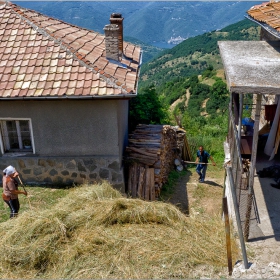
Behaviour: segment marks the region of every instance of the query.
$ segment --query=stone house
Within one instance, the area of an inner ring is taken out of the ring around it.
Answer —
[[[110,23],[104,27],[105,35],[69,24],[8,2],[0,2],[0,170],[11,164],[20,172],[25,184],[56,184],[67,185],[98,181],[102,179],[109,180],[115,187],[123,188],[124,178],[122,161],[124,149],[127,143],[129,99],[137,95],[137,85],[142,53],[139,47],[123,41],[123,17],[119,14],[111,14]]]

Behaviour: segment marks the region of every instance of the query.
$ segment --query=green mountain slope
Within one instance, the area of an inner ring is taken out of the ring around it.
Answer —
[[[179,77],[184,77],[201,74],[210,64],[216,69],[222,69],[222,65],[217,43],[218,41],[229,40],[259,40],[259,29],[256,24],[246,19],[234,24],[217,31],[208,32],[186,40],[173,48],[162,52],[161,54],[149,62],[142,65],[141,72],[141,81],[139,85],[141,87],[146,87],[152,85],[157,86],[158,90],[167,82]]]

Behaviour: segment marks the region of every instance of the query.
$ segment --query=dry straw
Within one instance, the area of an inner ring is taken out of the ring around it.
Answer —
[[[1,236],[0,245],[0,278],[48,278],[57,279],[66,278],[70,279],[109,278],[119,279],[138,278],[190,278],[202,276],[215,277],[221,273],[226,274],[226,257],[223,224],[219,217],[215,217],[206,222],[203,218],[185,216],[176,207],[166,203],[158,202],[147,202],[136,199],[128,199],[124,197],[107,183],[103,183],[95,185],[85,185],[72,189],[67,196],[61,199],[59,203],[47,210],[32,209],[22,213],[18,218],[2,223],[0,231]]]

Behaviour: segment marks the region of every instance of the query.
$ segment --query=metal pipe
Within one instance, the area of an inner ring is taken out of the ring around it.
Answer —
[[[227,170],[227,174],[229,178],[229,180],[231,191],[233,202],[236,219],[239,237],[242,253],[244,265],[244,268],[247,269],[249,268],[246,250],[244,238],[242,230],[241,221],[239,212],[238,207],[236,193],[235,191],[233,178],[232,169],[231,167],[227,167],[226,170]]]
[[[236,144],[237,150],[237,154],[239,165],[241,168],[242,174],[243,172],[242,166],[242,162],[241,155],[240,146],[237,129],[236,128],[233,116],[232,111],[233,110],[229,109],[229,113],[232,127],[233,131]]]
[[[242,124],[243,108],[243,94],[239,94],[239,119],[238,132],[238,136],[240,142],[241,140],[241,130]]]
[[[250,221],[254,192],[253,194],[254,176],[256,161],[258,140],[259,126],[261,107],[262,94],[257,94],[257,102],[255,114],[254,130],[253,137],[252,151],[251,158],[251,163],[249,173],[248,195],[247,203],[246,220],[245,219],[244,234],[245,240],[248,241],[249,235],[250,225]]]

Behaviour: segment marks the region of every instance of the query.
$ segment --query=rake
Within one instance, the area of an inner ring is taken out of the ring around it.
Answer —
[[[23,183],[19,175],[17,176],[19,180],[22,187],[26,193],[28,192],[26,190]],[[32,209],[31,202],[30,203],[30,198],[28,197],[28,193],[27,196],[27,197],[29,204],[30,209]]]

